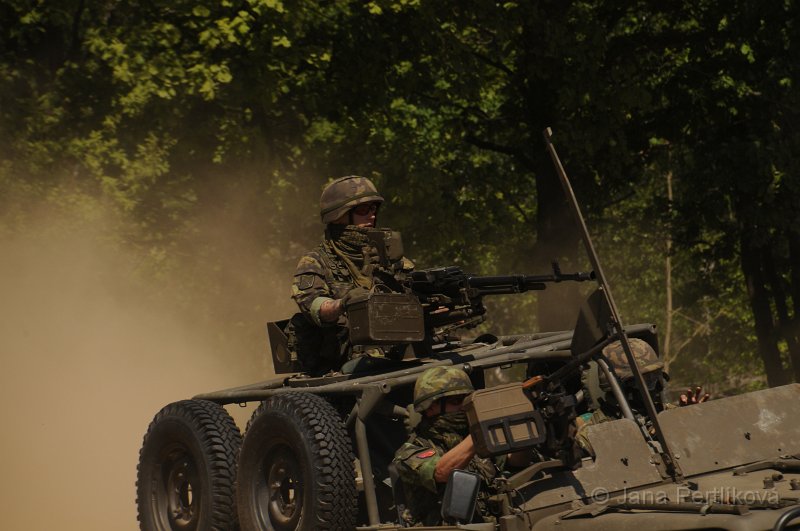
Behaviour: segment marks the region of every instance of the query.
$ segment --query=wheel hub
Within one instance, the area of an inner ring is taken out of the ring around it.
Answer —
[[[197,501],[199,497],[197,472],[193,462],[186,454],[175,455],[168,466],[166,478],[167,512],[172,529],[190,530],[195,528],[199,510]]]
[[[267,458],[265,470],[269,520],[277,529],[294,529],[302,511],[302,498],[303,494],[302,481],[298,464],[295,457],[289,449],[282,449]]]

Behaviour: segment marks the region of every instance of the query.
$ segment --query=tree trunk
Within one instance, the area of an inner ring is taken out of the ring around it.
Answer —
[[[788,333],[792,335],[796,341],[800,341],[800,236],[795,232],[790,230],[787,235],[789,242],[790,289],[792,301],[793,316],[788,325]],[[796,382],[800,382],[800,358],[796,358],[793,354],[792,359],[794,378]]]
[[[772,387],[788,383],[787,374],[783,367],[775,338],[774,322],[771,310],[769,296],[766,288],[759,249],[751,243],[749,236],[743,232],[740,241],[741,262],[746,284],[747,292],[755,323],[755,329],[760,357],[764,364],[768,385]]]
[[[788,347],[790,358],[796,379],[797,372],[800,370],[800,343],[797,336],[794,332],[792,319],[789,314],[785,284],[775,268],[772,249],[768,247],[763,249],[763,260],[765,272],[768,279],[779,322],[779,334],[786,342]]]
[[[579,267],[577,257],[580,238],[574,217],[569,209],[563,189],[553,167],[548,167],[546,158],[537,156],[536,186],[537,192],[537,241],[534,254],[537,271],[549,271],[552,261],[558,261],[564,272],[571,272]],[[572,329],[575,325],[578,309],[582,298],[578,283],[566,282],[557,284],[549,284],[546,290],[540,293],[538,301],[538,321],[540,330],[555,330]]]
[[[788,233],[789,247],[790,276],[791,280],[791,286],[790,284],[793,306],[793,312],[796,321],[800,314],[800,234],[790,230]]]

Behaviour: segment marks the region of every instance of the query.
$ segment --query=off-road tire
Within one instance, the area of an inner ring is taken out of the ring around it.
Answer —
[[[139,526],[142,531],[227,531],[236,529],[235,492],[236,460],[242,439],[239,430],[230,416],[221,405],[201,400],[185,400],[166,405],[154,418],[145,434],[137,468],[137,505]]]
[[[357,512],[357,494],[355,485],[354,458],[349,437],[337,412],[323,397],[314,394],[289,392],[277,395],[262,403],[254,413],[247,427],[239,459],[237,497],[239,520],[242,531],[276,530],[280,531],[342,530],[354,529]]]

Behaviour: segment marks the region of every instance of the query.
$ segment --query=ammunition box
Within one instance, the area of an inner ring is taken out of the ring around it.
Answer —
[[[514,383],[476,391],[465,400],[464,404],[477,454],[482,457],[494,456],[533,447],[546,441],[545,421],[525,394],[521,383]]]
[[[372,293],[368,299],[355,303],[348,308],[348,324],[351,343],[355,345],[373,345],[407,343],[422,341],[425,335],[423,312],[422,307],[417,298],[410,294],[386,293]]]

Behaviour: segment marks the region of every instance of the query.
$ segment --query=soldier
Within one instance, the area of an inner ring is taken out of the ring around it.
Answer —
[[[289,329],[290,347],[296,351],[305,371],[314,375],[340,370],[347,372],[353,367],[343,365],[352,358],[362,354],[382,356],[382,349],[368,349],[363,352],[355,352],[349,343],[346,322],[346,309],[348,305],[366,298],[374,282],[373,274],[376,260],[375,250],[368,241],[367,230],[375,227],[378,211],[384,200],[370,180],[360,176],[346,176],[333,181],[324,188],[320,200],[321,219],[326,226],[324,239],[318,247],[301,258],[295,272],[292,287],[292,296],[301,311],[293,318]],[[397,266],[398,270],[410,270],[414,265],[404,257]]]
[[[578,430],[576,439],[580,447],[590,455],[594,456],[594,451],[587,436],[588,426],[616,419],[622,416],[620,407],[611,391],[611,387],[604,373],[595,362],[591,362],[589,370],[583,374],[584,385],[588,392],[591,412],[577,418]],[[635,360],[644,379],[657,410],[668,409],[676,406],[665,402],[663,398],[666,376],[663,370],[664,364],[650,345],[639,338],[629,338],[629,343]],[[604,348],[603,353],[617,377],[623,392],[634,414],[644,412],[644,406],[635,385],[632,371],[620,341],[615,341]],[[686,394],[680,395],[679,406],[691,405],[707,401],[709,394],[702,394],[702,388],[697,386],[696,391],[688,390]]]
[[[455,469],[465,469],[479,474],[482,478],[482,491],[479,497],[476,517],[492,521],[486,497],[486,488],[499,470],[493,461],[476,456],[473,440],[469,434],[469,426],[462,404],[465,397],[475,390],[467,374],[459,368],[436,366],[428,369],[417,379],[414,390],[414,410],[421,414],[422,418],[415,432],[406,443],[397,450],[393,463],[403,483],[406,496],[406,508],[402,517],[408,525],[438,525],[441,521],[441,500],[450,472]]]

